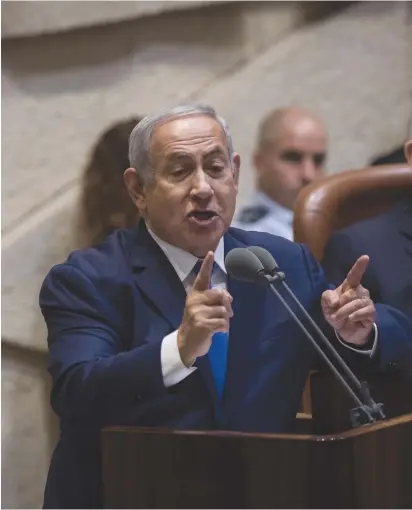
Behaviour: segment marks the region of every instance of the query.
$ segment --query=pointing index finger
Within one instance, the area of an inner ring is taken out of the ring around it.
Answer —
[[[360,285],[361,281],[369,263],[369,256],[365,255],[359,257],[348,273],[347,278],[346,276],[346,281],[349,287],[354,289]]]
[[[191,290],[200,291],[205,291],[209,289],[214,259],[214,255],[213,252],[209,251],[203,261],[198,274],[196,277]]]

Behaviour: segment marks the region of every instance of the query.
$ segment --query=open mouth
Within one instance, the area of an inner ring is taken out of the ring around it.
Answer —
[[[210,223],[218,217],[217,213],[211,210],[196,210],[191,212],[188,216],[189,218],[197,223],[202,224],[206,224]]]

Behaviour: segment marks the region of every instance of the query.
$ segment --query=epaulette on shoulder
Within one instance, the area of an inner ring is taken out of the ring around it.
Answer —
[[[263,218],[269,213],[269,209],[262,205],[258,205],[252,206],[246,208],[240,212],[239,217],[239,222],[249,224],[254,223]]]

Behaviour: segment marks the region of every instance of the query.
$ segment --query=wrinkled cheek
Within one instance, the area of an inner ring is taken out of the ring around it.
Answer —
[[[235,189],[233,191],[227,199],[226,203],[226,207],[227,215],[229,216],[234,214],[236,206],[236,203],[238,191],[239,190]]]

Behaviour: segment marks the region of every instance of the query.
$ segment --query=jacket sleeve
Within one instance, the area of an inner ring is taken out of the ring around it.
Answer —
[[[357,353],[347,348],[338,341],[333,331],[324,318],[320,303],[320,298],[324,290],[335,287],[327,285],[322,267],[318,264],[307,248],[303,247],[304,258],[318,304],[314,304],[315,316],[318,315],[318,323],[336,349],[353,369],[366,370],[370,369],[382,371],[391,371],[397,368],[404,369],[409,372],[412,365],[412,323],[403,313],[392,307],[381,304],[375,304],[377,315],[376,321],[378,332],[378,348],[375,355],[371,358],[361,353]]]
[[[127,334],[122,330],[122,321],[118,311],[119,303],[115,306],[82,271],[68,264],[63,264],[54,267],[45,279],[40,294],[40,306],[48,328],[49,368],[52,378],[52,390],[51,403],[56,413],[62,418],[88,420],[91,424],[106,425],[116,403],[135,405],[143,398],[160,395],[166,391],[162,376],[160,355],[162,339],[141,346],[122,353],[121,345],[127,342],[121,335]]]

